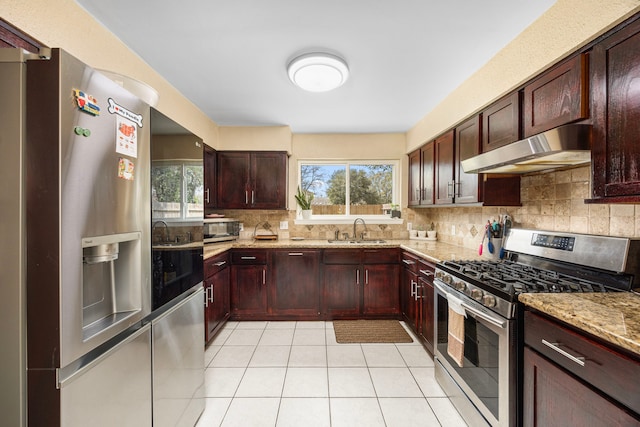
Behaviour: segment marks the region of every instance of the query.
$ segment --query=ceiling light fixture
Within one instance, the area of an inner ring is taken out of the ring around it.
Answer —
[[[349,75],[349,70],[344,60],[334,55],[326,53],[309,53],[300,56],[291,61],[287,68],[290,80],[296,85],[304,90],[312,92],[325,92],[335,89],[345,83]]]

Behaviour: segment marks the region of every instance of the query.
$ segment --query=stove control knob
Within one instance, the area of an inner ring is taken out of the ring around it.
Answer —
[[[496,305],[496,298],[492,295],[484,295],[482,299],[483,304],[488,307],[495,307]]]
[[[442,280],[444,280],[442,281],[448,285],[451,285],[453,281],[453,278],[449,275],[445,275]]]
[[[438,279],[442,279],[444,277],[444,273],[440,271],[439,271],[435,273],[435,277]]]
[[[464,293],[465,292],[467,287],[466,283],[465,283],[461,281],[457,281],[454,285],[455,289],[456,289],[459,291]]]
[[[483,291],[479,289],[473,289],[471,292],[471,297],[476,300],[479,301],[481,301],[483,297]]]

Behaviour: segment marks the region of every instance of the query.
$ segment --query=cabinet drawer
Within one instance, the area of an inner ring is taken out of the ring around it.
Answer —
[[[406,269],[418,275],[419,271],[419,257],[408,252],[404,251],[401,256],[401,260],[402,266]]]
[[[586,382],[640,414],[640,384],[637,380],[640,376],[640,363],[625,355],[603,345],[587,337],[531,312],[525,311],[525,344],[529,346]]]
[[[231,260],[232,264],[238,265],[245,264],[267,264],[267,250],[241,250],[239,251],[233,251],[231,254]]]
[[[419,276],[428,282],[433,284],[433,279],[435,272],[435,265],[433,262],[420,258],[418,261],[418,268]]]
[[[228,267],[229,263],[229,255],[227,251],[222,254],[220,254],[213,257],[209,258],[204,261],[204,278],[209,277],[215,274],[223,269]]]
[[[363,249],[363,260],[364,264],[384,264],[388,263],[393,264],[397,264],[399,261],[399,251],[396,249],[386,249],[383,248],[379,249]]]
[[[362,259],[362,254],[361,250],[339,249],[325,249],[323,256],[323,264],[360,264]]]

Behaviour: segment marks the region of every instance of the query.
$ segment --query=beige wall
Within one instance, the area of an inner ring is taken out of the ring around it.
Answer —
[[[203,139],[209,145],[217,147],[217,125],[182,95],[139,57],[131,51],[116,37],[97,22],[73,0],[1,0],[0,5],[0,17],[46,45],[53,47],[61,47],[84,62],[95,68],[109,70],[144,82],[160,93],[157,109]]]
[[[557,0],[556,4],[502,50],[483,67],[471,76],[414,126],[407,134],[407,152],[412,151],[427,141],[433,139],[441,133],[522,84],[541,71],[578,48],[584,45],[632,14],[640,10],[640,3],[636,0]]]
[[[242,127],[228,126],[220,126],[218,131],[219,133],[219,142],[218,149],[223,150],[265,150],[286,151],[291,154],[292,138],[292,134],[289,126]]]

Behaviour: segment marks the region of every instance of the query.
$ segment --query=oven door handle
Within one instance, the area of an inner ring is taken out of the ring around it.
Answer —
[[[460,304],[465,310],[470,312],[476,316],[489,323],[502,329],[506,329],[506,321],[498,319],[483,312],[471,306],[466,302],[461,300],[451,293],[444,289],[442,285],[439,284],[437,280],[433,283],[439,290],[447,296],[451,296],[456,300],[460,301]]]

